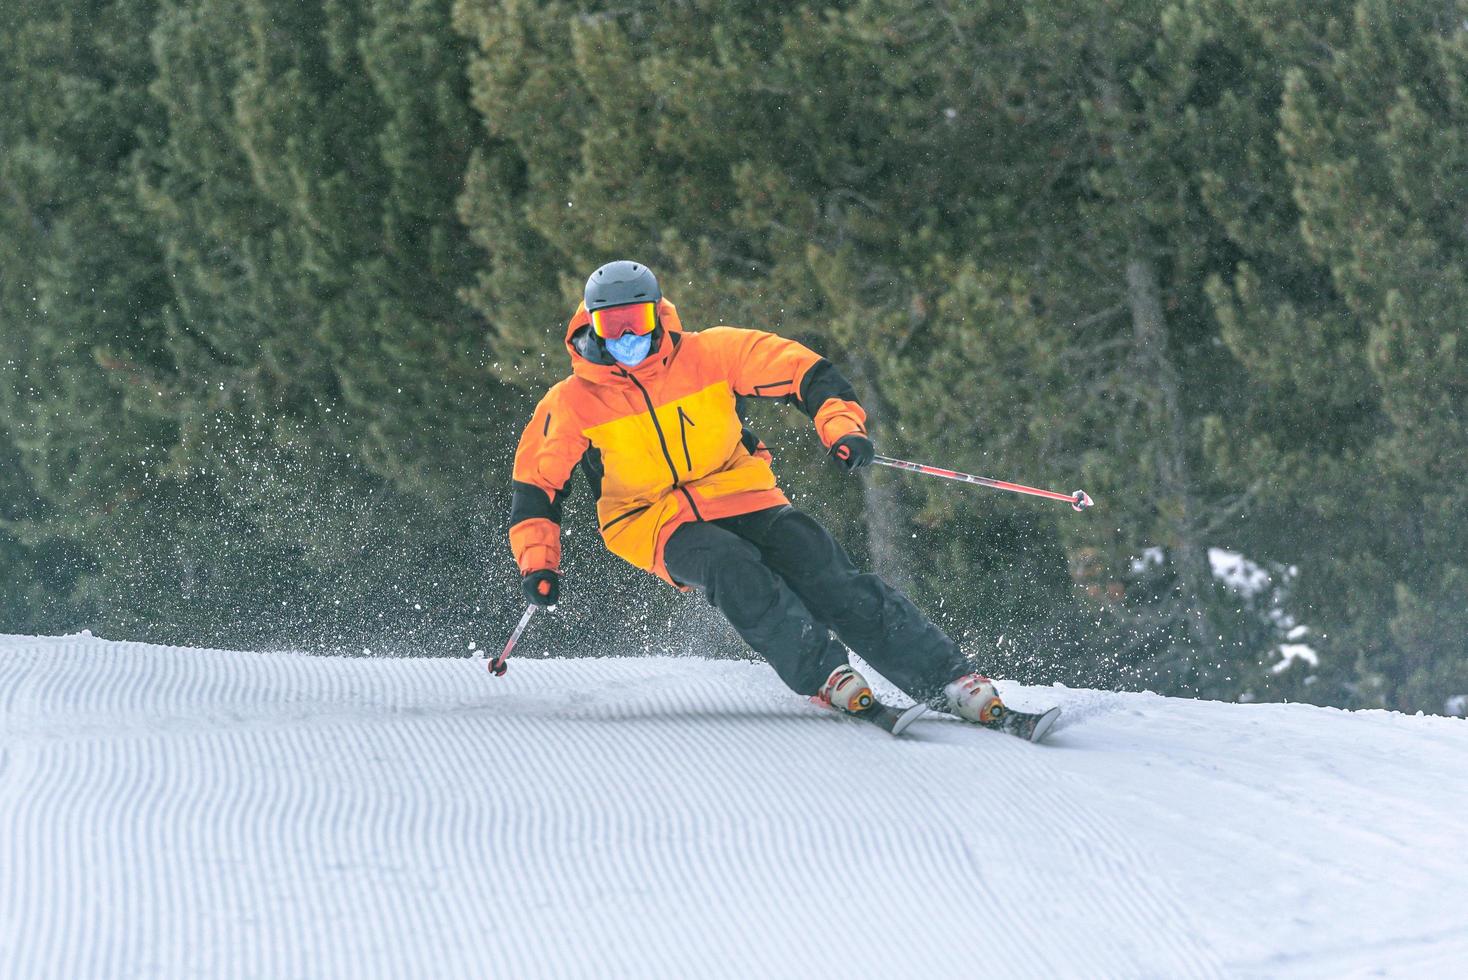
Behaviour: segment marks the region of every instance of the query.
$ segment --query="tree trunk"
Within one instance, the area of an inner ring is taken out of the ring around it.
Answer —
[[[1141,369],[1139,382],[1155,386],[1155,392],[1145,400],[1156,429],[1151,441],[1158,480],[1159,510],[1175,570],[1181,612],[1196,651],[1212,663],[1216,661],[1217,639],[1207,617],[1206,599],[1212,587],[1212,576],[1205,544],[1201,539],[1198,510],[1188,458],[1185,422],[1180,401],[1181,376],[1169,355],[1167,330],[1155,260],[1144,247],[1135,247],[1126,265],[1127,296],[1131,312],[1137,361]]]

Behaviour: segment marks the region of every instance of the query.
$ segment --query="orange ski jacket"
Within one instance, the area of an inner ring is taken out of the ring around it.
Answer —
[[[801,344],[761,331],[722,326],[686,333],[671,301],[658,301],[659,340],[645,360],[632,367],[590,360],[590,316],[582,303],[567,326],[565,342],[572,361],[572,375],[553,386],[539,403],[520,440],[514,462],[510,546],[522,575],[544,569],[559,570],[561,513],[573,470],[580,465],[597,498],[598,523],[607,549],[627,561],[671,582],[663,563],[663,546],[676,528],[686,522],[733,516],[787,503],[776,482],[768,451],[742,424],[736,410],[737,396],[776,398],[792,402],[812,417],[821,442],[828,447],[849,433],[865,433],[866,416],[849,384],[829,362]]]

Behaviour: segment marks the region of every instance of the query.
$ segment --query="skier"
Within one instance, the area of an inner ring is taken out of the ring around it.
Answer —
[[[857,715],[874,701],[866,680],[848,664],[848,646],[916,701],[981,724],[1003,728],[1006,710],[991,681],[971,670],[955,643],[899,592],[875,574],[859,571],[827,529],[790,504],[775,482],[769,450],[740,422],[735,397],[774,398],[794,404],[810,417],[830,456],[849,473],[870,464],[875,454],[863,411],[850,384],[831,363],[802,345],[767,332],[723,326],[688,333],[646,265],[615,260],[593,272],[564,336],[573,371],[542,398],[519,442],[514,467],[510,542],[529,602],[548,607],[559,602],[562,506],[574,468],[580,464],[597,497],[598,522],[605,544],[612,553],[682,589],[698,588],[793,691]]]

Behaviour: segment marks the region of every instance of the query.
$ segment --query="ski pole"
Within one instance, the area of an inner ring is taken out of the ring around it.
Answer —
[[[908,461],[878,455],[873,458],[874,463],[894,468],[992,488],[1069,502],[1077,512],[1094,505],[1091,499],[1083,490],[1076,490],[1071,495],[973,475]]]
[[[489,661],[487,665],[489,672],[495,676],[504,676],[507,670],[506,661],[531,620],[538,607],[532,604],[528,605],[501,654]]]

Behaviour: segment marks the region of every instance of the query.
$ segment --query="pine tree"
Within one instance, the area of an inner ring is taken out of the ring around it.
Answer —
[[[1072,379],[1040,378],[1059,395],[1052,440],[1087,461],[1081,470],[1106,519],[1062,525],[1077,577],[1093,596],[1107,659],[1164,688],[1225,696],[1277,696],[1294,682],[1270,672],[1291,624],[1263,598],[1240,595],[1216,581],[1211,566],[1216,547],[1241,551],[1275,569],[1272,596],[1286,592],[1293,547],[1288,510],[1270,485],[1281,454],[1249,456],[1270,429],[1270,410],[1285,403],[1296,415],[1310,411],[1270,388],[1269,366],[1249,361],[1227,342],[1228,322],[1205,283],[1244,267],[1270,271],[1265,289],[1275,295],[1309,295],[1323,279],[1319,266],[1294,260],[1292,191],[1274,142],[1285,65],[1299,52],[1272,37],[1270,19],[1304,25],[1324,16],[1278,4],[1264,14],[1232,2],[1180,4],[1054,4],[1028,10],[1010,70],[983,75],[982,101],[1009,120],[1012,183],[1002,199],[1016,201],[1011,229],[998,235],[982,263],[1008,272],[1031,294],[1030,343],[1049,348]]]
[[[1369,448],[1353,457],[1359,468],[1332,472],[1310,508],[1335,531],[1339,558],[1329,566],[1329,585],[1338,591],[1339,642],[1361,651],[1363,682],[1393,707],[1442,710],[1444,700],[1468,689],[1468,656],[1461,644],[1468,598],[1468,508],[1455,486],[1468,460],[1468,434],[1463,414],[1468,401],[1468,363],[1462,349],[1462,312],[1468,304],[1461,194],[1468,163],[1468,37],[1461,28],[1468,11],[1462,3],[1406,7],[1362,0],[1323,34],[1328,56],[1297,68],[1287,79],[1282,136],[1302,213],[1302,238],[1314,258],[1326,265],[1351,314],[1365,328],[1363,396],[1378,404],[1384,421]]]
[[[30,621],[33,628],[60,629],[87,624],[98,609],[75,591],[84,576],[98,574],[107,558],[129,554],[140,545],[141,530],[126,519],[146,488],[150,471],[163,460],[173,430],[166,421],[128,411],[153,397],[140,382],[140,366],[166,371],[170,361],[154,330],[154,318],[167,293],[159,258],[128,209],[127,162],[156,120],[145,94],[151,74],[145,37],[154,4],[138,0],[115,3],[9,5],[0,17],[0,100],[8,107],[0,121],[0,304],[0,424],[12,472],[6,481],[4,523],[21,567],[35,568],[34,581],[45,582],[46,600],[24,603],[41,614]]]
[[[488,382],[485,325],[456,298],[481,260],[453,212],[458,180],[476,138],[463,84],[464,46],[448,29],[446,4],[261,3],[204,3],[167,8],[154,34],[160,77],[153,90],[168,119],[168,137],[150,148],[140,167],[142,205],[177,272],[166,328],[181,374],[168,410],[184,424],[170,474],[216,510],[248,523],[281,559],[305,570],[276,576],[308,590],[301,598],[257,596],[256,606],[285,603],[284,632],[337,644],[375,610],[410,636],[470,617],[486,571],[480,560],[503,509],[504,488],[486,478],[495,448],[506,445],[502,390]]]

